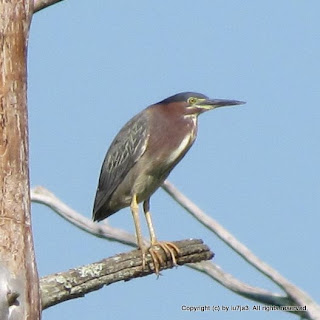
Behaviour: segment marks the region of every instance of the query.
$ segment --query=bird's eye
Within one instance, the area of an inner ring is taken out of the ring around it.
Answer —
[[[194,97],[190,97],[188,100],[188,103],[191,105],[195,104],[197,101],[198,100]]]

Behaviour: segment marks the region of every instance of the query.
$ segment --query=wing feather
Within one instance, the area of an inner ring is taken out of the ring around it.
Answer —
[[[146,114],[141,112],[130,120],[120,131],[114,139],[106,155],[101,169],[98,187],[95,199],[93,213],[93,220],[101,220],[112,213],[105,212],[108,206],[108,202],[113,193],[130,170],[143,154],[145,152],[148,140],[148,129],[146,125]]]

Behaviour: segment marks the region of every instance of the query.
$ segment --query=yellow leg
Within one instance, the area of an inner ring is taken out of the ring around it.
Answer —
[[[156,274],[159,275],[159,272],[160,266],[164,264],[164,262],[161,256],[154,247],[158,246],[162,248],[166,254],[172,261],[174,265],[177,265],[176,256],[177,255],[179,254],[179,250],[177,246],[170,242],[165,242],[163,241],[159,242],[156,237],[151,217],[150,208],[150,199],[148,199],[143,203],[143,207],[150,235],[151,245],[149,249],[153,262]]]
[[[151,246],[155,244],[154,243],[158,242],[157,241],[153,225],[151,218],[150,207],[150,199],[147,199],[145,202],[144,200],[143,207],[146,219],[149,232],[150,236]]]
[[[146,250],[146,249],[143,243],[140,221],[139,216],[139,209],[137,201],[137,197],[135,193],[132,198],[132,200],[130,206],[133,217],[134,222],[135,226],[137,242],[138,247],[141,251],[142,255],[142,267],[144,270],[146,262],[145,258]]]

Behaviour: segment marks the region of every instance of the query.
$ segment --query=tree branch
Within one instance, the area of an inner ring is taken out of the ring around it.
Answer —
[[[124,230],[112,227],[111,228],[107,222],[96,223],[75,211],[64,203],[48,190],[43,187],[39,186],[31,189],[31,201],[37,203],[43,204],[47,206],[66,220],[82,230],[95,236],[101,238],[107,239],[111,241],[115,241],[131,246],[136,246],[135,236],[129,233]]]
[[[133,250],[133,251],[116,255],[98,262],[84,266],[75,268],[65,272],[58,273],[44,277],[40,281],[42,308],[44,309],[64,301],[81,297],[88,293],[99,289],[105,285],[109,285],[119,281],[127,281],[134,278],[146,276],[154,273],[154,268],[150,254],[146,255],[146,268],[142,272],[142,259],[140,250]],[[208,260],[212,258],[213,254],[207,246],[203,244],[202,240],[192,239],[179,241],[173,243],[180,249],[179,257],[177,257],[177,264],[182,265],[188,263],[194,263],[204,260]],[[166,266],[161,266],[160,270],[168,269],[174,267],[172,261],[168,260],[163,250],[159,249],[158,253],[166,263]]]
[[[309,307],[307,313],[311,319],[320,319],[320,306],[315,303],[306,293],[291,283],[274,269],[256,256],[244,245],[239,241],[216,221],[205,213],[168,181],[165,181],[162,187],[168,194],[202,224],[214,233],[225,243],[244,259],[246,261],[270,279],[282,289],[283,289],[295,305],[304,307],[305,306]]]
[[[34,0],[34,12],[37,12],[45,8],[55,4],[64,0]]]
[[[289,306],[294,306],[295,303],[290,297],[268,291],[267,290],[251,286],[235,278],[230,274],[223,271],[220,267],[213,263],[209,261],[204,261],[197,264],[188,264],[189,267],[201,272],[207,275],[212,279],[218,282],[222,285],[235,293],[244,297],[251,300],[268,305],[276,306],[280,307]],[[311,319],[306,312],[299,312],[293,311],[292,313],[296,314],[300,316],[305,319]]]

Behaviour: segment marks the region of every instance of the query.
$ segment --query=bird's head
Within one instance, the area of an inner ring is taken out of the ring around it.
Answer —
[[[240,105],[246,103],[244,102],[235,100],[217,99],[211,99],[204,95],[199,93],[191,92],[182,92],[162,100],[159,104],[165,105],[169,107],[172,107],[177,110],[185,116],[192,115],[198,115],[206,111],[214,109],[220,107],[227,106]]]

